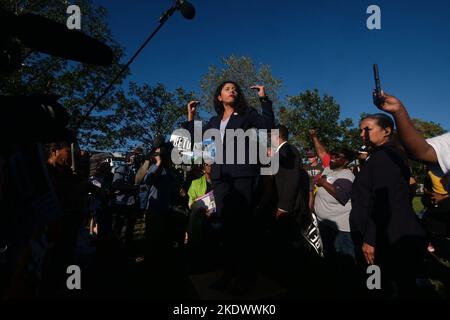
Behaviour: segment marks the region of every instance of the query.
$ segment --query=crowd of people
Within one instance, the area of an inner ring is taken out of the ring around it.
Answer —
[[[70,139],[47,144],[45,150],[45,177],[33,181],[49,183],[52,199],[41,199],[39,204],[27,205],[29,199],[19,198],[4,185],[8,172],[0,170],[0,199],[3,212],[15,213],[2,218],[0,263],[1,273],[0,289],[3,297],[61,297],[66,290],[67,266],[77,263],[76,253],[81,234],[87,232],[98,257],[104,258],[111,254],[111,243],[118,242],[131,258],[135,258],[135,229],[138,218],[145,222],[145,243],[142,258],[158,273],[167,273],[174,250],[186,248],[191,257],[185,257],[188,265],[194,256],[198,264],[222,271],[221,276],[210,284],[210,288],[236,297],[252,291],[260,273],[273,275],[292,292],[301,291],[307,277],[298,275],[305,266],[324,282],[328,281],[330,269],[335,276],[333,284],[336,297],[351,297],[374,296],[389,299],[418,297],[417,279],[424,277],[424,262],[428,251],[434,251],[433,242],[436,237],[448,237],[450,211],[449,207],[450,133],[426,140],[416,131],[401,100],[383,93],[379,108],[387,113],[367,114],[360,123],[362,149],[352,150],[345,146],[329,151],[320,140],[320,128],[311,128],[309,133],[314,150],[307,150],[305,164],[301,151],[289,142],[289,128],[276,124],[271,102],[263,86],[254,86],[261,103],[262,113],[249,106],[238,84],[228,80],[219,85],[214,95],[215,114],[203,128],[220,130],[222,142],[230,140],[228,129],[278,129],[278,134],[271,136],[273,148],[268,148],[268,156],[279,158],[279,169],[270,175],[260,175],[260,165],[248,162],[216,163],[177,167],[172,162],[172,144],[161,139],[147,151],[138,147],[128,154],[126,163],[114,168],[106,161],[82,151],[74,157]],[[408,158],[426,162],[431,183],[426,186],[423,197],[427,210],[421,219],[413,210],[410,185],[411,171]],[[378,265],[382,273],[382,288],[374,293],[366,287],[368,265]],[[193,134],[198,101],[188,103],[186,128]],[[201,198],[209,194],[214,198],[214,211],[204,205]],[[316,225],[318,242],[311,241],[310,229]],[[241,150],[233,150],[236,158],[238,152],[249,153],[249,146],[247,142]],[[228,143],[224,143],[224,154],[229,153]],[[27,215],[22,213],[32,210],[37,211]],[[349,167],[357,159],[357,167]]]

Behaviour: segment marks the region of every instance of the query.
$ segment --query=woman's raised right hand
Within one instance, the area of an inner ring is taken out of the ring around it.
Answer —
[[[199,103],[199,101],[190,101],[187,106],[188,114],[188,121],[192,121],[196,113],[197,106]]]

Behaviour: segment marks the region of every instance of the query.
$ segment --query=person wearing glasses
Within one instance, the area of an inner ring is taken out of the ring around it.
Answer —
[[[351,195],[353,181],[355,177],[347,165],[354,159],[354,153],[350,150],[346,148],[338,148],[329,154],[330,160],[329,165],[325,167],[321,175],[316,181],[317,191],[315,195],[314,206],[314,211],[319,221],[319,228],[324,248],[324,254],[327,259],[334,260],[339,256],[347,256],[353,259],[355,256],[355,251],[350,231],[349,216],[351,209],[350,199]],[[318,137],[314,135],[313,143],[316,150],[322,154],[328,154]]]

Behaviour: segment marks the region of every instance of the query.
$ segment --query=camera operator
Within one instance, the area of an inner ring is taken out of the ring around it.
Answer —
[[[126,226],[125,237],[125,245],[129,248],[133,239],[134,228],[136,221],[138,206],[138,187],[135,183],[135,178],[136,172],[139,167],[142,160],[143,149],[137,148],[130,153],[127,157],[127,163],[119,166],[114,172],[114,175],[112,185],[112,191],[114,195],[113,200],[113,211],[115,216],[114,231],[115,235],[120,239],[122,230],[124,225]]]
[[[171,160],[171,151],[173,147],[171,143],[162,143],[155,151],[148,156],[143,166],[149,167],[143,181],[148,185],[149,189],[146,216],[146,238],[150,252],[156,254],[167,254],[172,247],[174,243],[176,235],[175,215],[175,209],[179,195],[180,186],[178,182],[178,179]]]
[[[71,153],[72,134],[67,128],[70,116],[66,109],[58,102],[59,96],[50,94],[51,78],[46,87],[45,93],[28,94],[24,87],[19,86],[12,95],[2,95],[10,90],[4,90],[0,96],[1,114],[0,134],[4,138],[0,140],[0,295],[7,298],[36,296],[60,298],[62,293],[66,292],[67,266],[72,265],[78,232],[83,220],[83,215],[87,213],[88,175],[80,154]],[[0,10],[0,77],[5,81],[22,67],[25,59],[29,54],[41,52],[64,59],[104,66],[112,64],[113,54],[111,48],[89,36],[67,29],[66,25],[32,13],[16,14],[5,10],[2,4]],[[25,77],[21,80],[32,84],[35,79]],[[52,41],[47,41],[49,31],[51,29]],[[46,155],[42,148],[48,142]],[[22,28],[26,25],[33,25],[33,28]],[[75,161],[71,169],[72,155]],[[27,130],[16,130],[20,127]]]
[[[62,217],[50,224],[47,232],[49,240],[55,244],[48,254],[47,262],[44,269],[43,278],[42,294],[45,296],[52,295],[58,295],[60,291],[65,290],[66,270],[69,265],[73,264],[77,238],[79,231],[87,212],[87,204],[88,182],[87,176],[83,176],[79,174],[74,174],[71,169],[72,164],[70,143],[66,141],[46,144],[47,156],[47,167],[50,181],[63,213]]]
[[[111,171],[111,165],[105,161],[97,164],[94,173],[89,177],[90,185],[90,209],[91,215],[89,218],[90,234],[92,235],[99,232],[95,230],[100,230],[99,236],[101,240],[103,236],[104,225],[111,224],[111,214],[110,210],[111,194],[111,188],[113,175]]]

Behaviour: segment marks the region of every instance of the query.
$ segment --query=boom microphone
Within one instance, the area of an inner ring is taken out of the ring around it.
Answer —
[[[195,16],[195,9],[189,2],[182,0],[177,0],[177,6],[181,12],[184,18],[189,19],[189,20],[194,18]]]
[[[113,59],[113,52],[108,46],[95,39],[76,30],[70,30],[64,25],[39,15],[29,13],[16,16],[1,10],[1,17],[7,17],[8,25],[2,23],[8,30],[9,34],[17,38],[26,46],[33,50],[60,57],[66,59],[103,66],[110,65]]]

